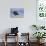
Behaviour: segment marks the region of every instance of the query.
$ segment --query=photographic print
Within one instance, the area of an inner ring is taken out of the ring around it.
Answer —
[[[10,10],[10,14],[11,18],[23,18],[24,16],[24,8],[11,8]]]

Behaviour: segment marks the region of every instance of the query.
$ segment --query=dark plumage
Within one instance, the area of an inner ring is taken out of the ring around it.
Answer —
[[[19,15],[17,11],[13,11],[14,16],[15,15]]]

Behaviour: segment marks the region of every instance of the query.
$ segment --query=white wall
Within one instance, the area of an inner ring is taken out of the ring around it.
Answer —
[[[36,24],[36,0],[0,0],[0,34],[1,34],[7,31],[6,31],[9,28],[18,26],[19,27],[19,30],[20,32],[30,32],[30,34],[32,35],[32,31],[30,27],[32,24]],[[10,8],[24,8],[24,18],[10,18]],[[8,32],[8,31],[7,32]]]

